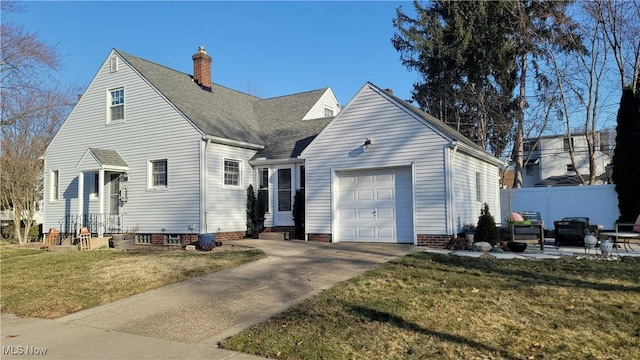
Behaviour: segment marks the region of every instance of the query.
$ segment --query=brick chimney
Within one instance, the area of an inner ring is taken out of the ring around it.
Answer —
[[[387,88],[385,89],[384,90],[384,91],[392,95],[393,95],[393,90],[391,88]]]
[[[193,80],[199,85],[204,88],[211,89],[211,67],[212,59],[206,52],[204,46],[200,46],[196,54],[192,56],[194,67]]]

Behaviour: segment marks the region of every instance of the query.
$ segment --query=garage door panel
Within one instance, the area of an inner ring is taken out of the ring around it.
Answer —
[[[411,169],[381,169],[357,173],[356,172],[338,173],[338,192],[336,208],[338,212],[339,241],[390,242],[413,243],[413,215],[411,177]]]
[[[370,201],[374,200],[374,191],[372,190],[358,190],[357,193],[357,201]]]

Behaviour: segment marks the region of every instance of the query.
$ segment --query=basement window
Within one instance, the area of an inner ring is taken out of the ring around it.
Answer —
[[[181,235],[177,234],[173,235],[165,235],[165,245],[181,245]]]

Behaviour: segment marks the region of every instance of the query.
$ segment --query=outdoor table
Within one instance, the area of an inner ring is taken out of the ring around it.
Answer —
[[[613,241],[614,245],[620,243],[619,239],[622,239],[622,243],[624,247],[626,252],[630,252],[627,247],[628,244],[630,250],[630,239],[640,239],[640,233],[632,232],[603,232],[598,233],[605,236],[616,239]]]

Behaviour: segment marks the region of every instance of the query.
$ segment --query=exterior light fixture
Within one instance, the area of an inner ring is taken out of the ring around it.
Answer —
[[[367,138],[364,143],[363,146],[364,151],[366,151],[370,149],[373,144],[373,139],[369,138]]]

